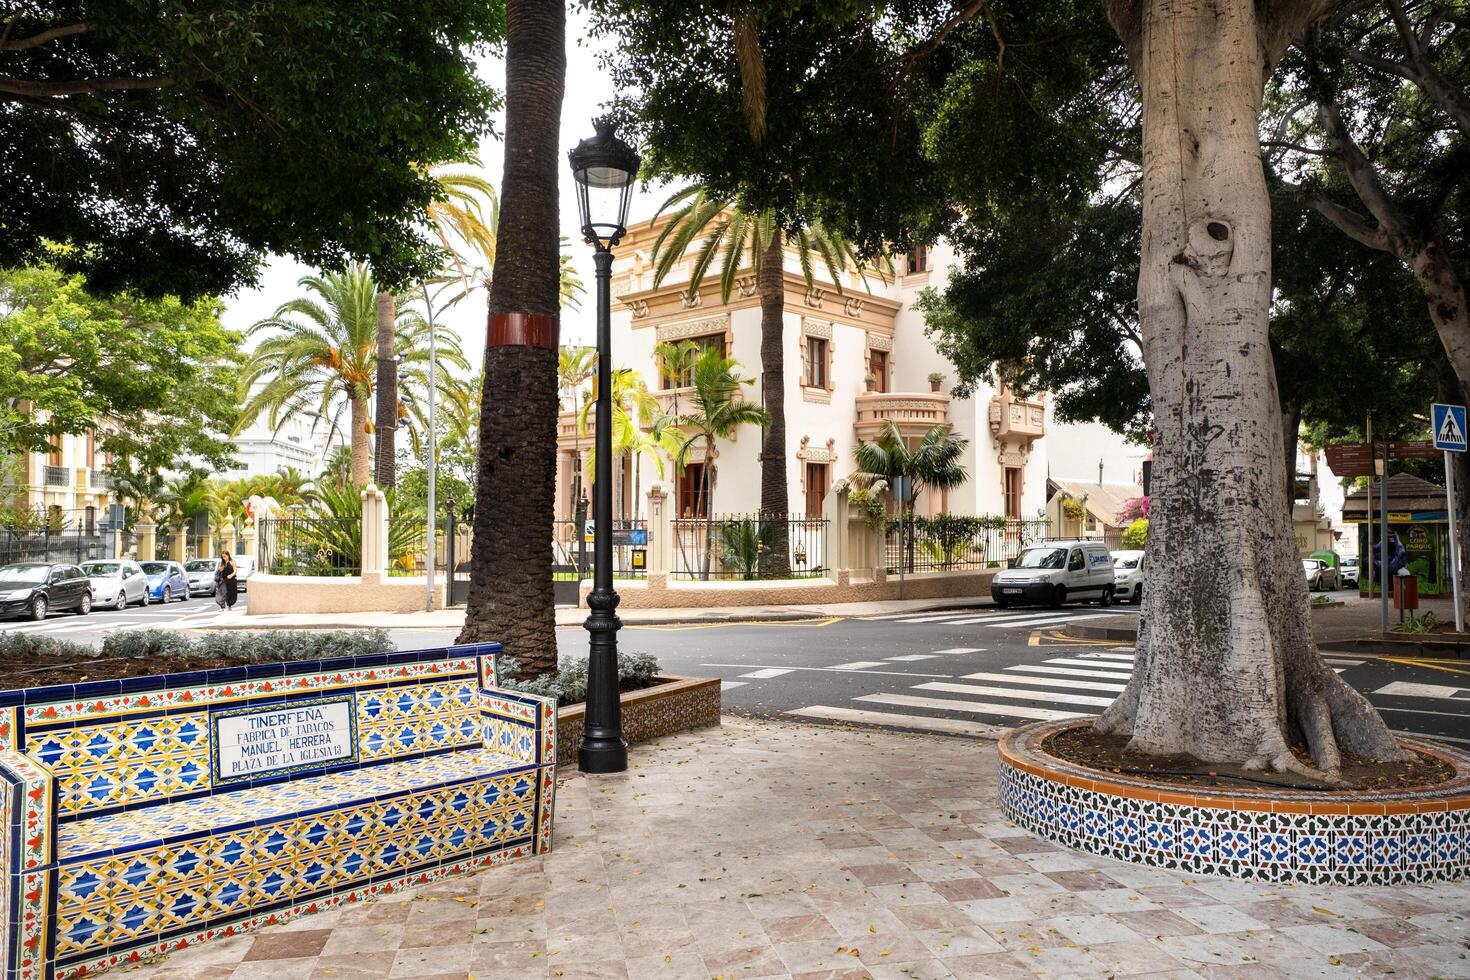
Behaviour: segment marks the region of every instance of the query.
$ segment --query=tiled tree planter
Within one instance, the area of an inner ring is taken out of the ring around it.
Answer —
[[[621,694],[623,735],[627,743],[631,745],[678,732],[719,725],[721,683],[718,678],[694,678],[662,677],[656,686]],[[584,705],[578,704],[559,708],[557,723],[557,764],[575,765],[584,722]]]
[[[999,742],[999,792],[1002,811],[1010,820],[1041,835],[1083,851],[1162,868],[1256,880],[1354,884],[1388,884],[1457,879],[1470,872],[1470,753],[1436,744],[1402,738],[1404,745],[1434,755],[1456,768],[1458,774],[1448,782],[1423,790],[1379,793],[1315,792],[1188,787],[1092,770],[1043,753],[1041,743],[1056,732],[1085,722],[1068,721],[1033,724],[1013,730]]]

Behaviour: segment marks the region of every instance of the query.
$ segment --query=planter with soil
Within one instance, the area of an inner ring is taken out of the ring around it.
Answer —
[[[661,736],[720,724],[720,705],[721,683],[718,678],[688,678],[660,676],[653,685],[633,690],[624,689],[620,695],[624,738],[630,746]],[[585,703],[565,704],[558,709],[557,730],[557,765],[575,765],[584,722]]]
[[[1289,777],[1206,766],[1189,757],[1157,758],[1125,752],[1123,739],[1094,734],[1089,721],[1070,720],[1029,725],[1011,731],[1000,741],[1000,802],[1005,816],[1023,827],[1079,850],[1162,868],[1245,879],[1309,883],[1384,884],[1458,879],[1470,871],[1470,753],[1438,743],[1404,738],[1400,742],[1416,755],[1411,761],[1390,766],[1370,765],[1345,757],[1341,785],[1323,786]]]

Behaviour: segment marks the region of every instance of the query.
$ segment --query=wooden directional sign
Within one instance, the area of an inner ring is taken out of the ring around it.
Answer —
[[[1372,476],[1376,474],[1374,463],[1375,456],[1381,456],[1382,448],[1379,444],[1358,443],[1326,446],[1324,450],[1328,465],[1335,476],[1342,477]],[[1410,440],[1390,443],[1390,459],[1435,458],[1441,453],[1431,440]]]

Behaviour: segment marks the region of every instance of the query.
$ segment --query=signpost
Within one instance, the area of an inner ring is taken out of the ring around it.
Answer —
[[[1432,419],[1434,446],[1444,451],[1449,539],[1451,581],[1456,631],[1464,632],[1463,612],[1459,583],[1459,571],[1456,504],[1453,467],[1450,453],[1467,451],[1466,409],[1464,405],[1432,404]]]

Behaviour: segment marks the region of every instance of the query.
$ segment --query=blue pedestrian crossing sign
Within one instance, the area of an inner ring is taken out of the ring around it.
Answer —
[[[1432,404],[1432,419],[1434,444],[1436,448],[1449,451],[1467,451],[1466,418],[1466,408],[1462,405],[1437,404]]]

